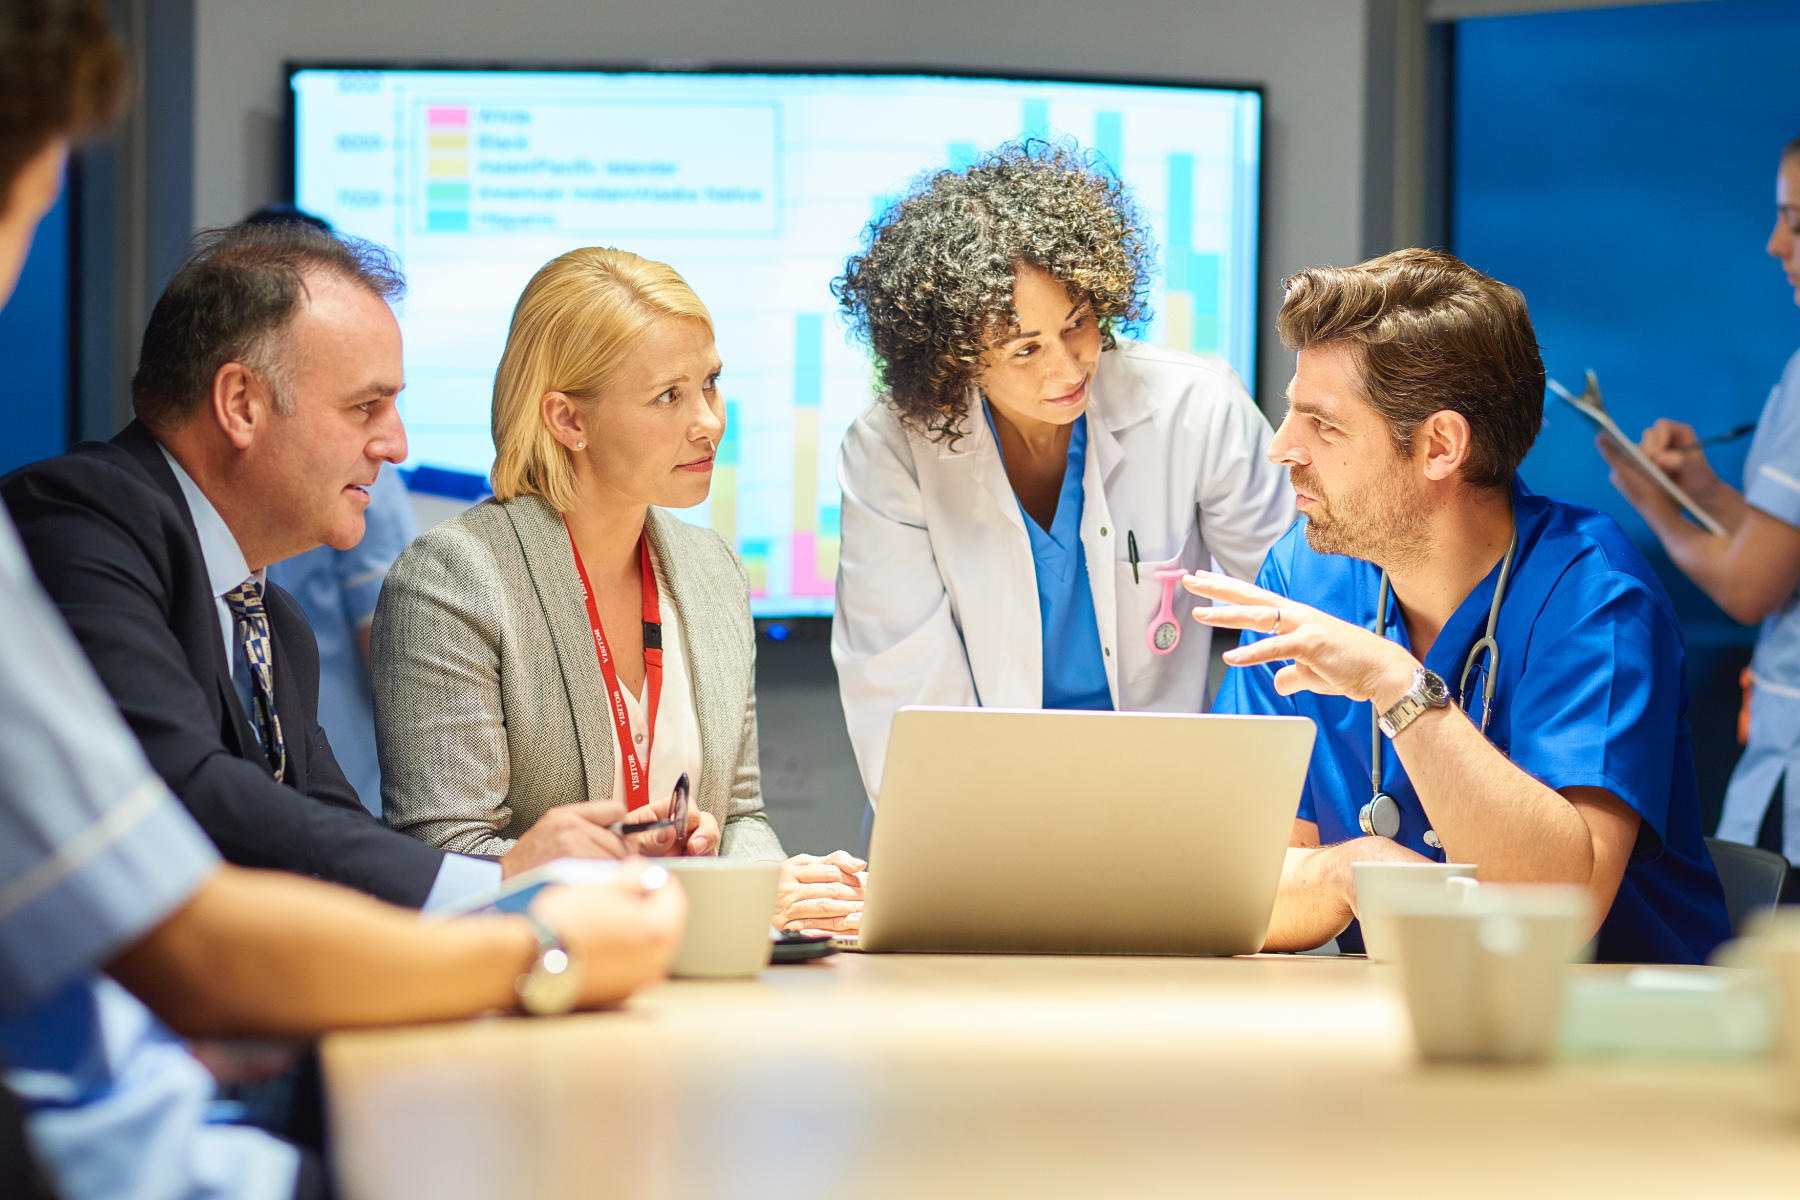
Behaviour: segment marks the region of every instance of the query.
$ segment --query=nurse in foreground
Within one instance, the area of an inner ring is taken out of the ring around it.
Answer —
[[[1682,640],[1668,598],[1644,558],[1609,516],[1528,492],[1516,471],[1540,428],[1545,374],[1522,296],[1444,253],[1407,249],[1350,269],[1318,268],[1292,276],[1277,325],[1299,362],[1270,456],[1290,471],[1303,519],[1271,552],[1256,586],[1199,573],[1186,586],[1218,606],[1192,610],[1207,625],[1245,630],[1215,711],[1310,716],[1319,731],[1268,936],[1268,949],[1311,949],[1346,931],[1357,914],[1349,864],[1362,860],[1476,862],[1482,881],[1554,881],[1584,885],[1593,899],[1600,960],[1699,963],[1729,934],[1721,887],[1703,842],[1689,738]]]
[[[1000,147],[963,172],[940,172],[915,187],[872,226],[869,243],[835,286],[842,307],[875,353],[886,392],[850,427],[841,448],[842,536],[832,643],[848,725],[869,795],[879,793],[890,722],[903,704],[1199,712],[1205,703],[1209,632],[1178,620],[1174,603],[1181,572],[1217,561],[1231,574],[1253,579],[1268,548],[1294,520],[1292,492],[1265,454],[1272,431],[1229,366],[1188,352],[1127,340],[1114,331],[1147,318],[1150,238],[1118,180],[1060,147],[1032,142]]]

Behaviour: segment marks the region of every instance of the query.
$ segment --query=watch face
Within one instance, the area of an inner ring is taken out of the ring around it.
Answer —
[[[555,973],[547,970],[541,960],[518,983],[517,987],[524,1009],[534,1015],[558,1015],[569,1012],[578,1001],[581,985],[580,970],[571,962]]]
[[[1421,693],[1425,704],[1430,707],[1441,707],[1448,703],[1448,691],[1444,680],[1434,672],[1427,670],[1422,670]]]
[[[1172,622],[1164,622],[1155,629],[1153,637],[1155,648],[1161,651],[1167,651],[1172,649],[1178,641],[1180,632],[1178,626]]]

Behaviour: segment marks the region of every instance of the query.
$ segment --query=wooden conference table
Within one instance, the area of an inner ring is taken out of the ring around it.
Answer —
[[[342,1184],[347,1200],[629,1197],[1268,1197],[1652,1197],[1773,1196],[1800,1193],[1800,1095],[1773,1064],[1586,1062],[1538,1068],[1430,1067],[1417,1062],[1394,969],[1357,960],[1278,956],[1226,959],[841,955],[817,964],[771,968],[755,981],[665,983],[616,1012],[540,1021],[509,1019],[332,1036],[323,1047]]]

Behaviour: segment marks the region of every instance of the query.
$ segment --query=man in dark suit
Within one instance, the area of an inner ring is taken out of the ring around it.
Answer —
[[[621,815],[610,801],[560,807],[499,861],[449,854],[391,830],[369,815],[341,771],[316,718],[319,655],[299,605],[262,577],[266,565],[320,545],[350,548],[362,537],[367,490],[383,461],[401,462],[407,445],[394,400],[402,385],[401,336],[388,302],[402,290],[401,278],[380,248],[291,224],[240,227],[203,234],[157,304],[145,334],[132,396],[138,418],[109,443],[89,443],[11,474],[0,487],[36,570],[157,770],[231,863],[296,872],[347,885],[398,904],[434,907],[498,884],[503,876],[561,856],[618,857],[624,847],[604,825]]]

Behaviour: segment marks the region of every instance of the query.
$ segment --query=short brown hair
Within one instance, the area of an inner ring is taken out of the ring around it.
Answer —
[[[1360,362],[1365,401],[1388,421],[1396,450],[1408,453],[1415,428],[1434,413],[1448,409],[1464,416],[1473,431],[1470,456],[1462,471],[1469,485],[1489,489],[1506,489],[1542,425],[1545,372],[1523,295],[1442,251],[1405,248],[1349,268],[1313,268],[1289,277],[1276,326],[1286,346],[1296,350],[1335,344],[1351,346]]]
[[[112,33],[102,0],[6,0],[0,8],[0,211],[10,204],[13,185],[21,168],[55,138],[77,138],[97,131],[117,116],[125,99],[126,60]]]
[[[374,243],[337,236],[299,222],[237,226],[197,233],[188,253],[155,306],[145,331],[131,391],[136,416],[158,433],[182,426],[202,404],[220,367],[229,362],[242,362],[270,387],[278,413],[292,411],[283,364],[281,336],[300,307],[308,273],[332,276],[362,287],[390,302],[404,293],[404,279],[386,251]]]
[[[516,306],[494,385],[491,427],[496,453],[491,479],[494,496],[503,501],[535,494],[563,513],[576,503],[571,453],[553,437],[542,416],[543,397],[550,392],[563,392],[579,405],[591,405],[649,326],[664,320],[694,320],[712,331],[712,319],[705,305],[673,267],[616,248],[588,247],[567,252],[541,267],[527,285]]]

